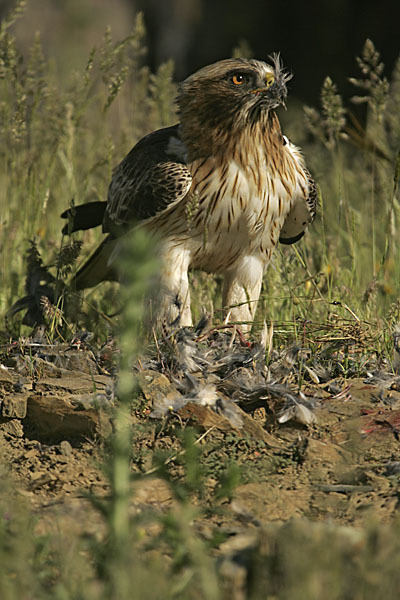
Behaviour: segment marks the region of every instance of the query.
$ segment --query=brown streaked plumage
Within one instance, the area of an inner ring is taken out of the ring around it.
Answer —
[[[288,76],[282,68],[278,56],[273,56],[272,64],[246,59],[227,59],[205,67],[186,79],[180,86],[177,100],[180,124],[153,132],[138,142],[116,169],[110,184],[107,203],[102,206],[82,205],[62,214],[70,221],[63,231],[67,233],[89,226],[90,217],[85,214],[85,206],[94,214],[93,225],[97,225],[102,219],[103,231],[109,235],[73,279],[76,289],[90,287],[106,279],[116,279],[116,272],[113,260],[119,236],[140,223],[161,238],[162,272],[160,276],[163,293],[162,317],[171,320],[180,304],[182,325],[191,325],[188,269],[197,268],[224,276],[223,302],[232,320],[245,322],[244,329],[249,328],[254,317],[265,268],[277,243],[295,243],[315,217],[316,187],[298,149],[283,136],[275,109],[286,101]]]

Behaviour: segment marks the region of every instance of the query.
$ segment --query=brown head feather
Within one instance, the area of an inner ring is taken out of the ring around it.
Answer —
[[[204,67],[186,79],[180,86],[177,100],[181,124],[181,134],[189,152],[190,159],[210,156],[225,148],[227,142],[242,132],[244,128],[260,121],[267,121],[268,114],[285,101],[287,93],[286,83],[290,77],[282,68],[278,54],[272,57],[272,65],[253,59],[226,59]],[[244,81],[237,86],[234,81],[238,76]]]

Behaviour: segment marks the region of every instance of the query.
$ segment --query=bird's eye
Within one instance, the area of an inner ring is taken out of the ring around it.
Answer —
[[[236,86],[240,86],[246,83],[247,81],[247,76],[243,74],[236,74],[231,77],[231,79],[232,83]]]

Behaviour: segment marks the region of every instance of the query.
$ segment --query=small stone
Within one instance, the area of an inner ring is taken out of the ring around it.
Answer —
[[[1,429],[6,436],[13,438],[22,438],[24,434],[23,426],[19,420],[15,419],[12,419],[9,421],[1,424]]]
[[[24,460],[29,460],[37,457],[37,449],[33,448],[31,448],[31,449],[26,452],[25,452],[23,456]]]
[[[27,395],[22,393],[14,394],[6,397],[3,402],[2,413],[3,417],[12,418],[17,418],[21,419],[25,418],[27,411]]]
[[[72,455],[73,450],[71,445],[67,440],[63,440],[59,445],[61,454],[67,457]]]
[[[41,445],[39,441],[35,440],[26,440],[24,443],[25,448],[29,448],[34,449],[40,451],[41,449]]]

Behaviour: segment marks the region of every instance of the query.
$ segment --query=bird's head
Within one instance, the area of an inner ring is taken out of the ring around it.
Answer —
[[[270,111],[285,103],[287,92],[286,82],[292,77],[283,69],[278,55],[272,55],[270,64],[252,59],[228,59],[206,66],[187,78],[180,84],[177,100],[183,131],[188,133],[190,137],[209,135],[216,132],[233,134],[247,125],[254,123],[268,115]]]

